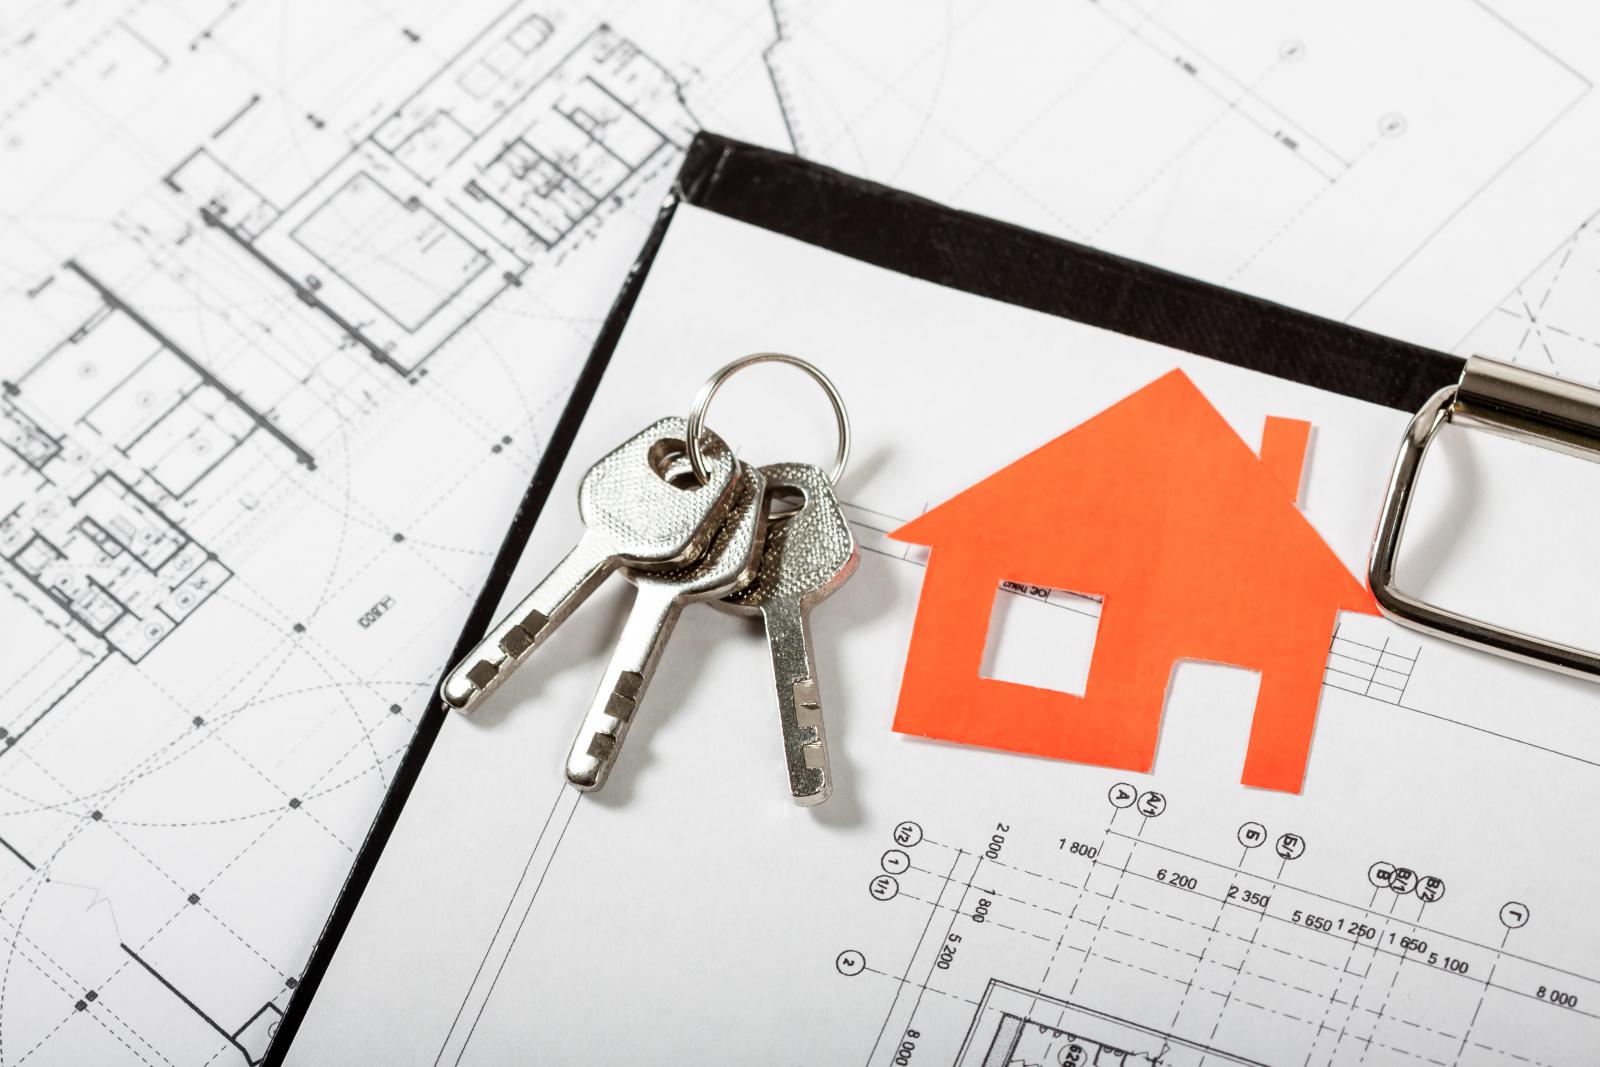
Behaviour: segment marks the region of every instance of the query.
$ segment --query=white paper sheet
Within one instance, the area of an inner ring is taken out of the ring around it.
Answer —
[[[564,627],[477,718],[448,720],[312,1008],[291,1062],[495,1063],[512,1062],[1012,1063],[1582,1064],[1600,1039],[1599,940],[1588,918],[1593,857],[1577,846],[1600,790],[1600,698],[1592,686],[1428,640],[1371,617],[1344,615],[1330,654],[1306,790],[1297,797],[1238,786],[1256,679],[1241,669],[1185,662],[1175,670],[1154,774],[1132,774],[907,738],[889,730],[924,566],[875,531],[957,491],[1177,365],[1252,444],[1267,413],[1310,419],[1316,426],[1304,510],[1347,566],[1360,567],[1404,414],[908,279],[693,209],[680,209],[513,585],[519,593],[577,533],[571,497],[585,461],[683,396],[727,353],[766,347],[805,353],[834,375],[853,413],[859,457],[842,485],[865,550],[859,575],[812,617],[837,786],[831,801],[810,811],[789,804],[762,638],[739,620],[699,607],[684,617],[607,790],[585,797],[561,785],[562,765],[627,597],[618,583]],[[776,372],[712,415],[716,426],[758,459],[772,458],[772,422],[795,419],[816,455],[827,455],[826,405]]]

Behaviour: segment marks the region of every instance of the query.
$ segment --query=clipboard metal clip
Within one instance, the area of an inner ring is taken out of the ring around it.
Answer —
[[[1417,479],[1429,445],[1445,422],[1490,432],[1533,445],[1600,462],[1600,390],[1480,356],[1469,357],[1457,384],[1435,393],[1411,420],[1390,478],[1369,564],[1369,584],[1383,615],[1399,623],[1462,644],[1534,665],[1600,682],[1600,654],[1543,639],[1436,606],[1400,590],[1395,583],[1395,565]]]

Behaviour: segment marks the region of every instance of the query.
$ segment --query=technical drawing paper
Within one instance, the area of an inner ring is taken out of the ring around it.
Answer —
[[[108,5],[42,0],[0,15],[0,678],[0,1064],[106,1062],[169,1064],[258,1062],[606,309],[640,246],[690,135],[701,126],[784,148],[942,199],[1441,347],[1469,347],[1599,378],[1593,176],[1600,161],[1589,7],[1535,2],[1505,12],[1477,1],[1147,5],[1120,0],[855,4],[761,0],[707,2],[139,0]]]
[[[680,207],[512,587],[533,580],[578,532],[570,500],[586,462],[716,364],[706,353],[762,344],[815,357],[835,378],[852,411],[859,458],[840,488],[865,550],[858,575],[812,615],[836,787],[829,803],[808,811],[789,804],[762,637],[739,621],[702,608],[683,618],[607,789],[590,797],[562,786],[561,766],[628,598],[612,585],[512,678],[481,717],[447,720],[313,1004],[290,1062],[339,1062],[371,1049],[394,1063],[631,1062],[962,1064],[1052,1063],[1580,1064],[1600,1040],[1599,938],[1589,918],[1594,859],[1578,842],[1600,791],[1600,695],[1588,684],[1427,639],[1370,616],[1344,614],[1330,650],[1306,789],[1300,797],[1238,786],[1257,678],[1237,668],[1183,661],[1174,671],[1154,774],[1133,774],[908,738],[889,731],[926,557],[880,532],[1179,366],[1250,443],[1270,413],[1315,425],[1303,510],[1343,562],[1358,574],[1405,414],[892,274],[692,208]],[[756,460],[771,459],[777,369],[710,418]],[[1083,655],[1096,623],[1068,597],[1048,608],[1071,625],[1037,620],[1024,656]],[[826,403],[789,387],[781,411],[816,433],[806,446],[827,454]],[[983,373],[927,373],[982,352]],[[1438,510],[1419,515],[1418,541],[1438,534]]]

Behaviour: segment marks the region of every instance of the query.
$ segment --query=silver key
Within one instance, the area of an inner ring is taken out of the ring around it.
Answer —
[[[636,597],[594,700],[574,742],[566,767],[567,779],[584,791],[601,789],[609,775],[675,623],[686,604],[725,596],[748,584],[757,570],[766,522],[765,476],[756,469],[742,464],[729,512],[702,558],[676,571],[651,573],[628,570],[624,572],[637,587]]]
[[[817,682],[808,619],[810,609],[841,586],[855,570],[859,560],[859,549],[825,474],[814,466],[796,462],[763,466],[769,499],[803,494],[804,500],[798,510],[769,522],[758,573],[748,586],[717,603],[720,608],[740,613],[762,615],[769,644],[791,793],[797,804],[808,806],[823,803],[831,792],[823,714]]]
[[[605,456],[584,477],[579,488],[579,510],[586,529],[577,545],[448,675],[440,691],[446,704],[465,714],[475,710],[619,565],[650,569],[676,567],[701,555],[726,514],[739,465],[723,442],[707,430],[702,441],[709,481],[700,486],[688,472],[684,454],[685,419],[661,419]]]

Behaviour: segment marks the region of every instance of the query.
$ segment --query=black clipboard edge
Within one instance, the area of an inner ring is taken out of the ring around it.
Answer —
[[[949,287],[1078,321],[1377,404],[1410,411],[1461,374],[1460,359],[1038,232],[949,207],[783,153],[703,132],[690,144],[674,186],[612,305],[449,659],[453,663],[465,654],[488,628],[613,354],[678,204],[687,203],[872,264]],[[449,712],[436,700],[425,711],[330,913],[263,1062],[266,1067],[281,1067]]]
[[[968,212],[850,176],[788,154],[701,135],[684,165],[686,202],[857,259],[952,288],[1059,316],[1373,403],[1414,412],[1440,387],[1455,384],[1463,365],[1462,359],[1072,242]],[[696,152],[715,156],[712,166],[695,157]]]

